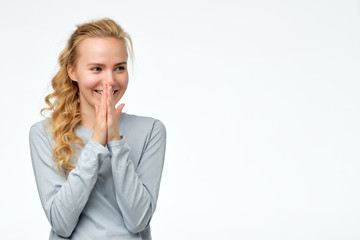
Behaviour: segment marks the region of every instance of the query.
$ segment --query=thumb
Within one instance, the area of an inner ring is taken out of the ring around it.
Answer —
[[[99,106],[97,105],[95,105],[95,109],[96,117],[97,118],[99,114]]]
[[[124,103],[123,103],[119,105],[115,110],[116,115],[117,119],[119,118],[125,105]]]

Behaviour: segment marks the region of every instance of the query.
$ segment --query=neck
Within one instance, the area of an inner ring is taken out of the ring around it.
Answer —
[[[80,125],[86,128],[93,129],[94,129],[95,123],[95,119],[96,115],[95,113],[95,109],[86,109],[86,112],[85,110],[81,108],[81,104],[80,106],[81,118]]]

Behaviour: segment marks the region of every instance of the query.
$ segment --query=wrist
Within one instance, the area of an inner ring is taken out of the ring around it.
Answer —
[[[123,137],[121,136],[115,136],[113,137],[108,139],[108,142],[115,141],[121,141]]]
[[[102,140],[101,142],[101,139],[99,139],[95,136],[94,135],[90,138],[93,140],[97,142],[103,146],[106,146],[106,142],[105,144]]]

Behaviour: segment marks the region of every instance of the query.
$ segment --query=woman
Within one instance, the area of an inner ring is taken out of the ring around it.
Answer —
[[[132,51],[132,43],[129,35],[111,19],[103,19],[78,26],[59,57],[60,69],[52,80],[53,93],[44,98],[49,107],[44,109],[52,112],[51,117],[33,125],[30,130],[30,145],[33,168],[42,205],[51,226],[50,239],[151,239],[149,223],[155,211],[164,159],[166,131],[164,125],[159,121],[152,118],[130,115],[122,112],[124,103],[114,108],[126,91],[128,80],[127,62],[128,56]]]

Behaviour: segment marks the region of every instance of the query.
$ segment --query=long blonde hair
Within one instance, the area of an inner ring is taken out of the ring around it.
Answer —
[[[71,80],[67,71],[67,65],[75,66],[77,58],[76,50],[79,43],[86,38],[97,37],[113,37],[122,40],[125,44],[128,56],[133,56],[133,52],[132,41],[129,35],[113,20],[107,18],[90,22],[78,26],[69,39],[66,46],[60,54],[58,59],[60,68],[52,80],[51,84],[54,91],[45,97],[45,101],[48,107],[41,109],[41,115],[45,111],[51,111],[52,129],[53,136],[55,141],[55,145],[53,151],[53,157],[59,172],[65,171],[68,172],[75,168],[75,164],[70,160],[74,152],[74,144],[83,145],[82,139],[75,134],[75,128],[80,123],[81,119],[79,99],[79,88],[77,82]]]

